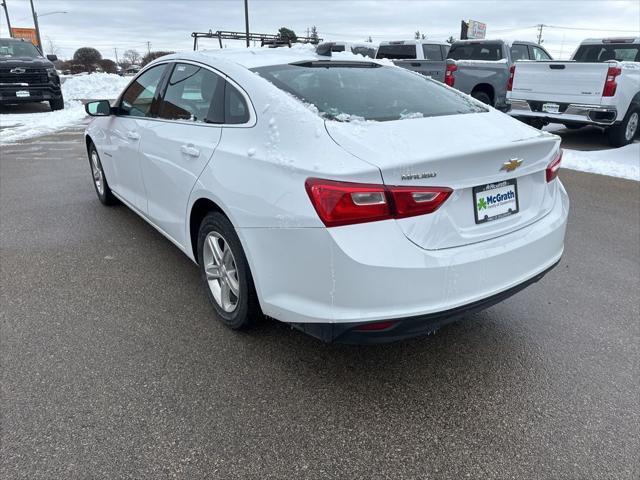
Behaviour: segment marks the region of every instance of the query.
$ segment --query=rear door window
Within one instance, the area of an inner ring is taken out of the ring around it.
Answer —
[[[380,59],[384,58],[391,59],[416,59],[416,44],[391,44],[389,45],[381,45],[378,50],[376,58]]]
[[[534,60],[539,61],[543,61],[552,60],[550,56],[541,48],[534,46],[530,46],[533,61]]]
[[[243,124],[248,122],[250,118],[249,108],[242,94],[231,84],[227,81],[225,89],[225,124]]]
[[[527,45],[521,44],[515,44],[510,47],[511,59],[514,62],[518,60],[528,60],[530,59]]]
[[[422,46],[425,60],[443,60],[442,52],[439,45],[429,44],[423,44]]]
[[[222,123],[224,119],[224,105],[223,100],[225,80],[220,76],[205,68],[196,65],[177,63],[170,77],[159,108],[159,117],[170,120],[180,120],[209,123]]]

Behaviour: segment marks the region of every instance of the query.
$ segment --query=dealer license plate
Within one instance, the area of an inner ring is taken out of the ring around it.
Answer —
[[[499,182],[474,187],[473,192],[475,219],[476,224],[480,224],[495,220],[518,213],[519,209],[517,185],[516,179],[512,179]]]
[[[21,98],[30,97],[30,92],[28,91],[17,91],[16,93],[16,97]]]
[[[547,113],[558,113],[559,111],[559,105],[555,103],[544,103],[542,106],[542,110]]]

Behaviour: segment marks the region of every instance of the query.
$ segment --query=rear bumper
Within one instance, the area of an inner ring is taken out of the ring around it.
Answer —
[[[345,323],[307,323],[293,324],[294,327],[327,343],[358,344],[378,344],[389,343],[431,334],[440,328],[461,319],[466,316],[488,308],[514,295],[539,280],[559,264],[559,259],[556,263],[524,282],[492,296],[465,305],[441,312],[394,320],[390,319],[393,323],[389,327],[379,330],[358,330],[363,326],[363,322]]]
[[[568,104],[563,112],[552,113],[537,111],[538,105],[545,102],[531,102],[524,100],[511,99],[510,101],[511,109],[508,114],[517,118],[530,118],[546,120],[550,122],[565,123],[563,122],[580,123],[607,126],[612,125],[616,120],[618,113],[615,107],[598,105],[574,104]]]
[[[459,309],[466,310],[475,305],[483,305],[490,300],[533,281],[559,261],[563,252],[569,200],[561,183],[557,181],[555,204],[545,217],[519,230],[488,240],[464,246],[437,250],[425,250],[410,242],[394,220],[334,228],[239,228],[238,232],[250,265],[263,312],[267,315],[312,333],[319,328],[301,324],[344,324],[345,328],[336,326],[331,334],[318,334],[325,340],[335,339],[356,324],[392,319],[431,318],[448,317]],[[401,333],[402,338],[415,330],[412,326]],[[426,331],[434,330],[434,325],[426,325]]]

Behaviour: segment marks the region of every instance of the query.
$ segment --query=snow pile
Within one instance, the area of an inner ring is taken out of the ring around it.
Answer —
[[[65,110],[22,114],[0,114],[0,144],[6,144],[48,134],[81,123],[86,116],[83,104],[78,100],[97,99],[115,99],[131,79],[112,74],[96,73],[91,75],[75,76],[66,80],[62,86],[62,90],[65,101]],[[42,104],[44,109],[46,104]]]
[[[640,143],[635,143],[621,148],[597,151],[580,151],[564,149],[562,164],[563,168],[617,177],[640,181]]]
[[[75,76],[66,80],[62,87],[63,95],[65,100],[82,99],[115,99],[128,83],[131,79],[113,74],[103,73],[93,73],[93,74],[82,76]]]

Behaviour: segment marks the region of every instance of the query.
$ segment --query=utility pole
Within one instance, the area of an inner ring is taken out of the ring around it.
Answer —
[[[246,40],[246,48],[250,47],[250,38],[249,40],[250,34],[249,27],[248,6],[248,0],[244,0],[245,16],[245,20]]]
[[[35,28],[36,32],[36,36],[39,48],[41,52],[45,52],[42,45],[39,26],[38,21],[38,17],[34,7],[33,0],[30,0],[30,2],[33,18]]]
[[[149,56],[151,52],[150,51],[150,43],[152,42],[148,41],[146,42],[147,44],[148,52]]]
[[[1,5],[4,9],[6,17],[7,24],[9,32],[9,37],[13,37],[12,33],[11,28],[10,20],[6,3],[6,0],[4,0]]]
[[[119,64],[118,55],[117,48],[114,48],[116,63],[117,66]]]
[[[538,24],[540,25],[537,25],[538,29],[538,38],[537,42],[539,46],[540,45],[543,43],[542,37],[543,29],[546,25],[542,24]]]

